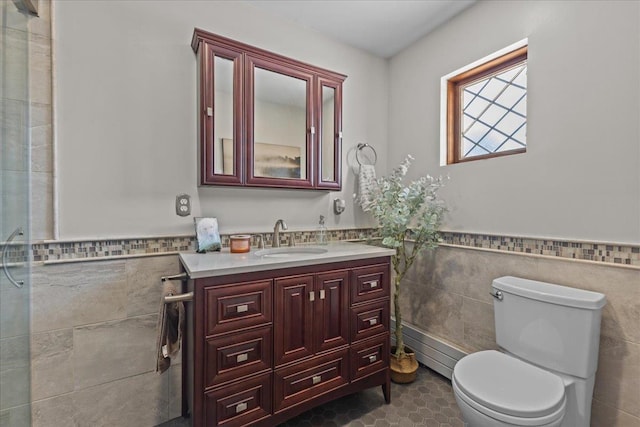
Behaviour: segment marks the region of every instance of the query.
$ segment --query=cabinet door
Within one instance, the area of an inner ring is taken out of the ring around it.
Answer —
[[[297,360],[313,354],[313,330],[312,326],[313,308],[312,294],[313,288],[313,275],[289,277],[275,280],[275,302],[274,341],[274,357],[275,365],[279,365]]]
[[[319,77],[317,85],[317,94],[316,119],[318,119],[316,136],[317,158],[317,170],[316,187],[337,190],[341,189],[341,164],[342,120],[342,81]]]
[[[242,129],[243,89],[241,80],[243,67],[242,52],[204,41],[199,53],[200,69],[200,139],[201,143],[200,156],[200,180],[202,185],[212,184],[239,185],[243,184],[243,134]]]
[[[348,293],[349,291],[348,280],[349,275],[347,270],[342,270],[338,271],[333,271],[316,275],[315,287],[316,291],[315,300],[314,320],[315,352],[323,351],[343,345],[348,343],[349,328],[348,309]]]
[[[312,138],[315,132],[312,116],[312,89],[313,75],[303,70],[260,57],[247,55],[246,74],[247,87],[245,104],[246,108],[246,120],[247,184],[258,186],[313,188],[313,178],[314,153],[312,149]]]

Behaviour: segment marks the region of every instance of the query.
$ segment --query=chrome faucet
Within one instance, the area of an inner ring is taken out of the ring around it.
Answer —
[[[278,219],[275,224],[273,237],[272,242],[272,247],[280,247],[280,228],[284,231],[288,230],[288,228],[286,224],[282,219]]]

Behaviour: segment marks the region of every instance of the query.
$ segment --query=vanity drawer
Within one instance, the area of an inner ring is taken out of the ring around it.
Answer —
[[[376,372],[384,368],[388,367],[389,361],[389,334],[383,336],[364,341],[357,344],[352,345],[351,350],[351,381],[356,379]]]
[[[272,279],[260,281],[209,287],[205,289],[205,303],[206,325],[205,335],[210,336],[229,332],[249,327],[261,325],[272,322]]]
[[[389,299],[361,305],[351,308],[351,341],[353,342],[367,338],[385,332],[389,331]]]
[[[271,369],[272,365],[272,328],[269,326],[247,332],[207,340],[205,347],[205,388],[217,385],[266,370]]]
[[[216,389],[205,394],[204,426],[234,427],[247,425],[262,419],[270,415],[272,406],[271,396],[272,379],[271,372],[241,381],[232,385]]]
[[[275,371],[274,376],[274,412],[276,412],[345,385],[349,383],[348,362],[348,349],[341,350],[307,360]]]
[[[354,304],[379,298],[387,297],[389,294],[389,264],[379,264],[375,265],[353,269],[351,280],[351,303]]]

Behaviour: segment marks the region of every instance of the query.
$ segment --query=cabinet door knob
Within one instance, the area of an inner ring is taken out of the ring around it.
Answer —
[[[309,301],[314,301],[315,299],[315,293],[314,291],[310,291],[309,296]]]
[[[236,362],[238,363],[243,362],[247,360],[248,360],[248,355],[247,353],[243,353],[236,356]]]
[[[207,107],[207,116],[211,117],[212,115],[213,117],[213,108],[211,107]]]
[[[247,404],[246,402],[242,402],[242,403],[237,404],[235,409],[236,413],[239,413],[247,409]]]
[[[244,305],[238,305],[236,308],[236,312],[238,313],[247,312],[248,310],[248,305],[246,304],[242,304]]]
[[[321,382],[322,379],[320,375],[317,375],[312,377],[312,381],[313,385],[315,385]]]
[[[324,289],[319,291],[319,298],[322,300],[326,299],[325,298],[325,291]]]

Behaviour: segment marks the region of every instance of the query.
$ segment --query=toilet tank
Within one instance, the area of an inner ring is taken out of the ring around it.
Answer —
[[[604,294],[509,276],[496,278],[492,284],[497,344],[508,352],[539,366],[581,378],[589,378],[594,374],[597,368],[601,315],[602,308],[607,302]],[[501,291],[501,298],[495,295]]]

